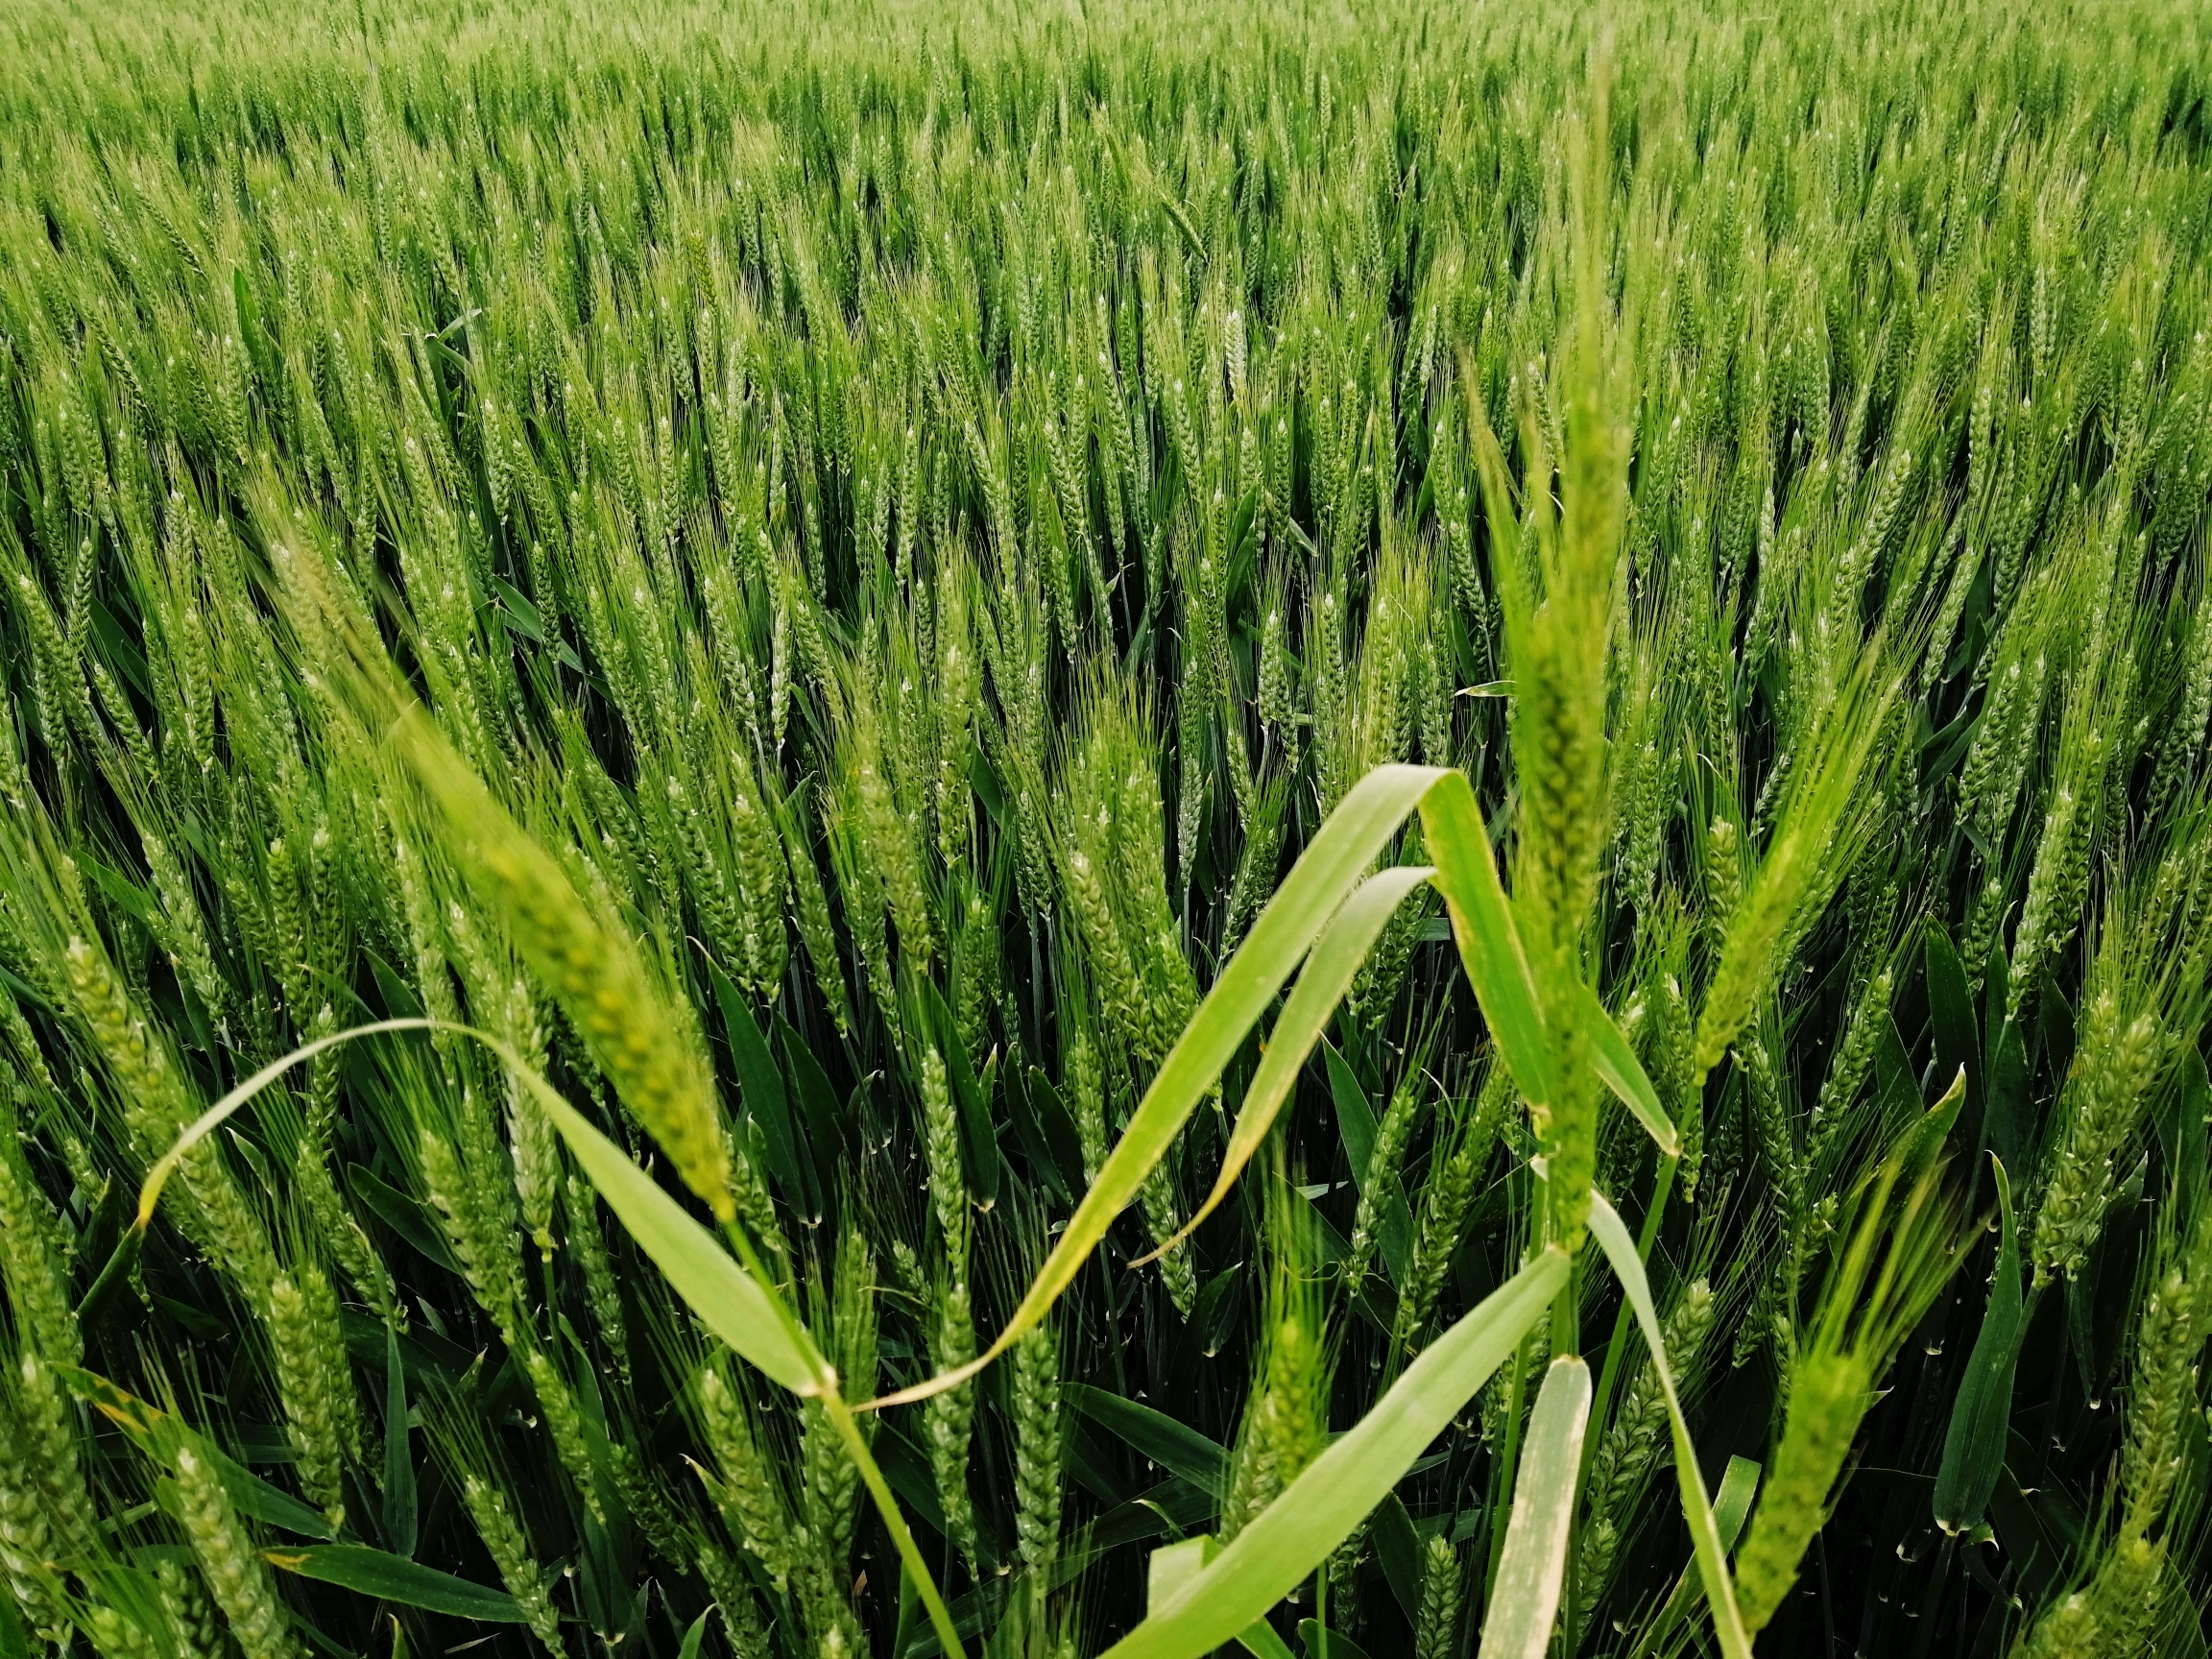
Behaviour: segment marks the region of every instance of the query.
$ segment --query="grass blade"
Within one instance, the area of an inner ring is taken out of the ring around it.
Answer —
[[[1551,1100],[1551,1046],[1535,986],[1472,787],[1463,772],[1447,773],[1421,801],[1427,849],[1436,864],[1435,883],[1444,896],[1459,952],[1490,1029],[1524,1098],[1536,1106]]]
[[[265,1551],[265,1558],[274,1566],[303,1577],[347,1588],[385,1601],[480,1622],[523,1623],[527,1617],[514,1597],[503,1591],[481,1585],[386,1551],[357,1545],[332,1544],[301,1549]]]
[[[2018,1355],[2027,1318],[2021,1278],[2021,1255],[2009,1182],[2003,1162],[1992,1155],[2001,1216],[2001,1245],[1984,1318],[1959,1395],[1953,1406],[1934,1494],[1934,1513],[1938,1525],[1951,1534],[1970,1530],[1980,1523],[2004,1461]]]
[[[1217,1208],[1246,1165],[1258,1151],[1310,1052],[1389,920],[1407,896],[1435,874],[1429,866],[1403,866],[1384,870],[1363,883],[1344,903],[1315,945],[1268,1040],[1268,1046],[1245,1096],[1214,1188],[1189,1221],[1166,1242],[1138,1262],[1148,1261],[1178,1244]]]
[[[1106,1659],[1191,1659],[1236,1638],[1301,1582],[1373,1509],[1544,1313],[1570,1275],[1566,1254],[1548,1250],[1523,1268],[1421,1354],[1361,1422],[1336,1439],[1210,1564],[1109,1651]]]
[[[1106,1163],[999,1335],[977,1359],[858,1407],[874,1409],[927,1398],[983,1370],[1045,1315],[1128,1204],[1297,964],[1390,837],[1438,781],[1455,775],[1432,768],[1387,764],[1366,774],[1330,815],[1230,961],[1162,1066]]]
[[[1512,1514],[1482,1633],[1482,1659],[1541,1659],[1550,1643],[1562,1592],[1571,1526],[1578,1493],[1578,1473],[1592,1393],[1590,1368],[1576,1356],[1561,1356],[1551,1361],[1534,1407],[1515,1489]]]
[[[1667,1406],[1671,1429],[1678,1484],[1707,1598],[1713,1606],[1715,1626],[1725,1659],[1750,1659],[1749,1644],[1736,1601],[1725,1552],[1665,1354],[1662,1329],[1634,1240],[1619,1215],[1602,1194],[1593,1190],[1589,1226],[1620,1279],[1639,1320]]]
[[[1663,1157],[1679,1158],[1681,1147],[1678,1132],[1658,1099],[1656,1090],[1624,1035],[1590,988],[1585,985],[1583,1015],[1593,1069],[1652,1138]]]

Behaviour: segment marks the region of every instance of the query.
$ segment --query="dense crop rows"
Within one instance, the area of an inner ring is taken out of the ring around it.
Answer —
[[[964,1644],[1007,1656],[1098,1652],[1143,1619],[1212,1533],[1297,1588],[1253,1650],[1673,1655],[1742,1644],[1692,1559],[1703,1484],[1761,1654],[2201,1652],[2212,1334],[2212,56],[2203,12],[2144,0],[2011,19],[2004,10],[1784,1],[1739,23],[1664,2],[1589,21],[1532,9],[1261,6],[1218,22],[1092,3],[1046,17],[371,4],[303,13],[251,0],[188,18],[26,2],[0,20],[0,1649],[116,1659],[528,1650],[924,1657],[940,1586]],[[1377,869],[1305,976],[1350,988],[1257,1141],[1267,1026],[1199,1009],[1304,848],[1387,763],[1459,769],[1474,811],[1411,770]],[[1380,1504],[1298,1478],[1351,1428],[1411,1422],[1409,1395],[1464,1376]],[[1647,1256],[1662,1369],[1587,1225],[1609,1197]],[[379,1021],[418,1023],[321,1046],[141,1186],[188,1125],[301,1046]],[[721,1230],[681,1294],[657,1262],[711,1235],[639,1232],[644,1191]],[[1183,1034],[1228,1033],[1227,1070],[1169,1075],[1124,1132]],[[1557,1621],[1524,1588],[1548,1494]],[[1057,1244],[1067,1292],[1025,1330],[1010,1321]],[[952,1388],[854,1414],[873,1398],[1008,1350]],[[1511,909],[1478,903],[1486,819]],[[1481,956],[1483,918],[1509,914],[1513,951]]]

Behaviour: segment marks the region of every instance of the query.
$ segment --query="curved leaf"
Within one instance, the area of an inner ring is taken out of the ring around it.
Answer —
[[[1240,1110],[1213,1190],[1191,1217],[1171,1238],[1140,1262],[1149,1260],[1179,1244],[1215,1210],[1264,1140],[1282,1105],[1295,1085],[1306,1060],[1392,916],[1408,894],[1434,876],[1428,866],[1403,866],[1386,869],[1368,879],[1347,899],[1314,946],[1275,1026]]]
[[[1604,1194],[1593,1189],[1589,1226],[1618,1276],[1642,1327],[1652,1364],[1665,1399],[1671,1423],[1679,1490],[1706,1596],[1714,1610],[1714,1623],[1725,1659],[1750,1659],[1749,1644],[1737,1604],[1725,1552],[1665,1354],[1662,1330],[1634,1240]]]
[[[1366,774],[1330,815],[1228,963],[1156,1075],[1119,1140],[1016,1310],[990,1347],[974,1360],[856,1407],[871,1410],[923,1399],[955,1385],[992,1363],[1046,1313],[1130,1202],[1286,979],[1391,836],[1439,781],[1458,776],[1436,768],[1386,764]]]
[[[1679,1158],[1681,1148],[1679,1135],[1660,1102],[1654,1087],[1628,1041],[1589,986],[1583,985],[1583,1017],[1592,1069],[1650,1135],[1663,1157]]]
[[[1551,1045],[1536,989],[1503,886],[1473,788],[1462,772],[1446,773],[1422,800],[1421,808],[1427,850],[1436,865],[1435,883],[1444,897],[1459,952],[1489,1028],[1523,1097],[1538,1107],[1551,1100]]]

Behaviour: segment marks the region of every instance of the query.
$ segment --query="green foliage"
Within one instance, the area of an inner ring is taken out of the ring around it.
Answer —
[[[608,1652],[755,1657],[1270,1653],[2200,1652],[2212,1266],[2203,1027],[2212,1003],[2212,37],[2196,11],[2125,0],[2040,15],[1994,6],[1457,10],[870,7],[219,4],[185,14],[25,0],[0,70],[0,1653]]]

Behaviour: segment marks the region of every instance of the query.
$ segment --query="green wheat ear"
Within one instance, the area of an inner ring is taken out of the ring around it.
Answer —
[[[327,579],[303,554],[286,561],[287,599],[302,627],[333,647],[329,687],[343,709],[367,723],[434,810],[433,822],[449,854],[514,941],[516,950],[567,1016],[593,1061],[636,1118],[662,1147],[685,1183],[726,1224],[737,1215],[729,1143],[694,1023],[648,972],[638,946],[621,925],[585,901],[561,864],[503,807],[421,708],[396,688],[380,645],[365,640],[329,604]]]

